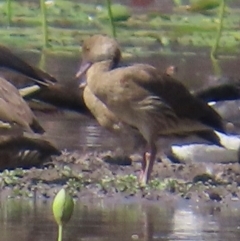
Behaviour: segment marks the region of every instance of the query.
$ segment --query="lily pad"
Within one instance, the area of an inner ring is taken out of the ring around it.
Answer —
[[[220,4],[222,0],[194,0],[196,1],[192,1],[192,3],[187,9],[188,11],[195,12],[200,12],[214,9],[220,6]]]
[[[114,22],[115,21],[125,21],[129,19],[131,15],[130,11],[128,7],[121,4],[112,4],[111,8],[113,17]],[[108,20],[109,17],[108,14],[107,8],[104,8],[102,12],[99,14],[98,18],[104,20]]]

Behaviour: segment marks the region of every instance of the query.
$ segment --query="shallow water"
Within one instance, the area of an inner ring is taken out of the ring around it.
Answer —
[[[120,204],[109,201],[105,202],[100,200],[97,202],[91,202],[87,204],[76,203],[75,210],[72,218],[66,228],[64,235],[64,240],[86,240],[90,241],[99,240],[112,240],[116,241],[129,240],[206,240],[210,241],[215,240],[239,240],[240,236],[240,220],[239,209],[224,211],[220,211],[212,207],[200,208],[188,204],[169,202],[150,205],[145,203],[125,202]],[[53,220],[51,209],[51,203],[46,203],[39,201],[35,203],[32,201],[10,200],[1,204],[0,220],[1,234],[1,241],[24,240],[34,241],[57,240],[57,227]]]

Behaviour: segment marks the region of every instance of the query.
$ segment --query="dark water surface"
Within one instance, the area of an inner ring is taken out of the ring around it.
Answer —
[[[64,235],[64,240],[86,240],[90,241],[101,240],[115,241],[136,240],[142,240],[146,241],[155,240],[191,240],[195,241],[200,240],[216,241],[227,240],[239,240],[240,236],[240,217],[239,209],[225,210],[220,212],[212,207],[200,208],[185,204],[172,202],[155,204],[150,205],[145,203],[125,202],[119,203],[98,201],[86,204],[76,203],[74,215],[67,226]],[[26,241],[34,241],[57,240],[57,227],[53,220],[51,209],[51,203],[46,203],[39,201],[35,203],[32,201],[10,200],[1,204],[0,221],[1,236],[0,241],[7,241],[19,240]]]

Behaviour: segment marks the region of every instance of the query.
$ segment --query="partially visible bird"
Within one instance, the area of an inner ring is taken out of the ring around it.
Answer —
[[[54,144],[48,141],[46,137],[42,135],[45,131],[28,105],[24,100],[17,89],[8,81],[2,77],[0,77],[0,154],[1,158],[0,169],[17,167],[19,166],[23,167],[42,163],[52,155],[60,155],[61,153]],[[24,61],[14,56],[6,47],[0,46],[0,66],[10,68],[21,73],[26,74],[38,82],[43,83],[51,80],[55,83],[55,79],[49,75],[27,64]]]
[[[7,169],[11,169],[19,167],[24,168],[30,168],[34,166],[40,166],[46,163],[50,163],[52,160],[52,156],[59,155],[61,154],[57,147],[43,136],[38,135],[34,135],[30,133],[16,133],[5,133],[4,135],[0,135],[0,171]]]
[[[19,91],[10,83],[6,80],[0,77],[0,121],[9,123],[12,126],[17,125],[23,129],[25,131],[38,133],[42,133],[45,131],[44,130],[28,105],[23,99],[20,95]]]
[[[52,155],[60,155],[61,153],[54,144],[47,140],[45,136],[43,136],[44,130],[28,105],[23,99],[17,89],[10,83],[6,80],[0,77],[0,157],[2,157],[0,163],[0,169],[19,167],[29,167],[32,165],[38,165],[46,161]]]
[[[0,76],[6,79],[18,88],[25,87],[29,87],[28,94],[25,94],[25,99],[28,100],[33,100],[33,99],[44,102],[50,104],[59,108],[72,110],[81,113],[88,115],[89,112],[83,100],[83,97],[81,91],[79,91],[77,83],[73,80],[68,80],[65,84],[61,83],[54,77],[38,68],[31,65],[27,63],[16,55],[6,47],[0,45],[0,66],[5,68],[0,70]],[[6,68],[21,73],[17,75],[13,73],[5,70]]]
[[[223,78],[217,79],[212,83],[211,80],[209,84],[209,81],[207,85],[194,92],[194,95],[199,98],[207,102],[215,101],[215,102],[219,101],[234,100],[240,99],[240,80],[238,79],[231,78],[227,78],[221,77]]]

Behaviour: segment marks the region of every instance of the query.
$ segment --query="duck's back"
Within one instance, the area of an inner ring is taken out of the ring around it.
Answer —
[[[21,126],[27,130],[33,129],[36,132],[42,133],[44,131],[36,119],[30,108],[20,95],[17,89],[10,83],[4,79],[0,77],[0,120],[3,121],[11,123],[15,123]]]

